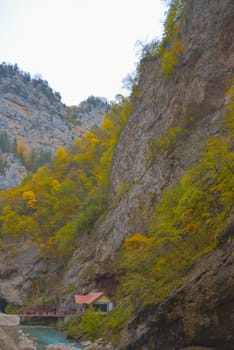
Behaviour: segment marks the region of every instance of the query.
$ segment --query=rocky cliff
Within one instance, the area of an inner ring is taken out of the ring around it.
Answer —
[[[80,293],[95,288],[105,288],[111,295],[119,279],[114,273],[112,261],[124,238],[136,232],[146,232],[150,215],[153,207],[159,200],[164,189],[176,183],[187,169],[198,162],[207,139],[211,136],[223,135],[222,123],[225,112],[225,91],[229,80],[233,77],[234,49],[230,33],[234,32],[234,3],[228,0],[220,1],[191,0],[187,2],[187,6],[184,16],[184,23],[179,32],[184,49],[175,71],[166,79],[162,76],[159,58],[150,57],[142,63],[138,91],[138,95],[135,99],[135,109],[120,137],[115,153],[111,174],[112,193],[110,207],[105,217],[99,222],[86,240],[84,245],[80,245],[73,258],[64,279],[64,285],[74,284]],[[164,303],[133,322],[129,327],[132,334],[129,347],[125,344],[120,348],[137,349],[177,349],[191,345],[214,346],[215,349],[231,349],[233,316],[230,312],[234,302],[230,294],[233,287],[233,258],[230,242],[203,259],[199,269],[191,271],[189,282],[174,294]],[[173,141],[166,147],[159,150],[156,146],[160,140],[176,127],[186,129],[186,135]],[[164,311],[158,315],[155,311],[158,307]]]
[[[8,265],[2,254],[1,296],[5,301],[19,304],[29,297],[29,290],[33,291],[30,274],[42,282],[34,286],[43,290],[43,284],[49,282],[51,276],[55,276],[51,283],[60,293],[60,306],[68,305],[72,300],[73,293],[83,293],[93,290],[104,290],[114,296],[120,276],[116,274],[115,263],[116,256],[124,239],[137,232],[146,233],[153,208],[160,200],[163,190],[177,183],[186,170],[199,161],[207,139],[212,136],[226,136],[223,121],[226,111],[227,98],[225,92],[233,76],[234,50],[231,34],[234,30],[234,5],[232,0],[192,0],[180,2],[187,4],[183,9],[183,21],[176,34],[181,42],[180,56],[173,71],[167,76],[163,75],[160,56],[149,55],[143,59],[140,65],[137,89],[132,95],[133,112],[121,135],[115,151],[111,172],[111,191],[109,207],[107,211],[96,223],[94,227],[79,235],[78,246],[61,279],[56,277],[56,273],[60,273],[60,262],[51,263],[40,257],[38,250],[22,260],[23,248],[19,249],[10,259]],[[118,349],[125,349],[198,349],[202,347],[223,350],[232,349],[233,339],[233,315],[231,311],[233,307],[233,250],[232,229],[220,245],[194,263],[187,272],[186,282],[160,303],[153,305],[147,309],[138,308],[129,322],[126,330],[123,334]],[[12,272],[6,270],[12,264]],[[11,300],[9,300],[9,290],[11,290]]]
[[[32,294],[37,293],[40,289],[40,292],[50,285],[56,285],[56,281],[58,277],[57,271],[60,265],[58,262],[49,262],[40,255],[38,247],[29,239],[17,240],[15,239],[10,242],[6,242],[1,246],[0,267],[0,309],[2,312],[7,304],[22,305],[29,296],[29,291],[30,289]],[[39,277],[40,283],[35,283]]]
[[[100,125],[104,113],[108,111],[109,105],[105,99],[91,96],[87,100],[82,102],[79,106],[67,107],[61,102],[61,98],[59,93],[54,91],[49,87],[48,83],[39,77],[35,78],[31,78],[29,73],[21,72],[17,66],[2,64],[0,67],[0,135],[1,139],[0,144],[0,188],[3,189],[17,185],[30,171],[51,160],[54,154],[59,147],[67,147],[71,146],[75,138],[79,137],[86,131],[94,126]]]
[[[227,350],[232,349],[234,340],[233,329],[234,314],[232,308],[234,301],[233,289],[234,285],[234,274],[233,263],[234,225],[230,230],[229,235],[218,248],[197,261],[189,270],[187,282],[173,293],[162,303],[139,313],[134,320],[132,319],[125,337],[122,338],[123,343],[119,348],[128,350],[149,349],[163,349],[167,350],[176,349],[200,349],[200,345],[207,349],[223,349]]]
[[[145,232],[152,206],[159,200],[163,189],[177,182],[186,170],[198,161],[207,139],[211,136],[223,133],[222,125],[225,112],[225,93],[227,82],[233,75],[234,50],[232,41],[229,34],[233,31],[233,4],[230,0],[220,1],[189,1],[185,16],[185,24],[180,33],[185,48],[180,63],[173,74],[166,80],[162,77],[157,58],[145,62],[139,84],[139,89],[141,96],[136,99],[135,110],[122,133],[115,152],[111,173],[111,182],[112,186],[110,207],[106,216],[95,228],[94,239],[97,243],[93,246],[93,240],[89,238],[90,243],[94,249],[87,248],[87,255],[94,256],[100,270],[101,263],[113,256],[121,244],[124,238],[136,232]],[[154,142],[165,136],[171,128],[182,125],[187,122],[186,131],[186,136],[172,142],[172,147],[158,151]],[[82,283],[74,270],[77,286]],[[80,265],[72,264],[80,270]],[[80,247],[77,254],[84,249]]]

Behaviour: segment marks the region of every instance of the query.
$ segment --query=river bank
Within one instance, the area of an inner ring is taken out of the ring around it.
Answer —
[[[0,326],[0,350],[81,350],[81,348],[73,344],[71,345],[67,342],[63,344],[62,343],[48,344],[50,345],[43,344],[36,338],[31,338],[31,335],[23,331],[16,326]],[[61,341],[62,338],[58,339],[56,338],[52,339],[50,337],[51,341]]]
[[[32,340],[27,338],[27,337],[19,328],[20,320],[18,316],[12,315],[8,315],[0,313],[0,350],[37,350],[35,342]]]
[[[53,327],[44,326],[20,326],[20,318],[15,315],[9,315],[0,313],[0,350],[46,350],[48,347],[48,350],[58,349],[67,350],[81,350],[81,347],[69,341],[64,334],[60,332]]]
[[[94,342],[86,341],[83,342],[79,345],[67,339],[65,335],[54,327],[33,325],[20,325],[20,317],[13,315],[0,314],[0,350],[82,350],[114,350],[111,344],[106,344],[104,340],[100,339]]]
[[[21,330],[19,330],[17,326],[1,326],[0,329],[0,350],[37,350],[37,348],[36,344],[33,340],[28,338]]]

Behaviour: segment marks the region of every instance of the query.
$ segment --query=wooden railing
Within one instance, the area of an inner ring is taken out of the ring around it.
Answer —
[[[30,313],[21,313],[17,314],[17,316],[22,317],[72,317],[79,316],[79,314],[78,313],[64,312],[37,312],[33,313],[34,312]]]

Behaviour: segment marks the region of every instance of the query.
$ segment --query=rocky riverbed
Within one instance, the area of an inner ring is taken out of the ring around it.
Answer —
[[[37,350],[37,347],[35,342],[27,337],[25,334],[16,327],[14,326],[8,327],[6,326],[0,328],[0,350]]]
[[[60,344],[50,344],[52,345],[48,345],[46,348],[46,350],[78,350],[72,346]]]
[[[33,339],[29,339],[27,334],[26,334],[16,326],[4,326],[0,327],[0,350],[37,350],[37,342]],[[51,344],[46,347],[46,350],[76,350],[78,349],[74,347],[69,345],[57,344]],[[92,350],[96,349],[100,349],[95,347],[90,348],[90,346],[88,349]]]

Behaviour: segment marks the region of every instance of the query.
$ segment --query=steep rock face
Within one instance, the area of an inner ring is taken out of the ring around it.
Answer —
[[[0,189],[5,189],[16,186],[27,176],[27,171],[18,158],[13,154],[8,152],[5,152],[1,153],[0,151],[0,157],[3,164],[3,168],[1,172],[0,173]]]
[[[41,293],[50,285],[54,285],[55,288],[58,280],[57,269],[61,268],[61,264],[43,258],[40,254],[39,248],[28,239],[23,239],[19,240],[15,239],[1,244],[0,265],[0,307],[3,306],[3,309],[8,303],[11,304],[22,305],[24,301],[28,299],[30,295],[32,296],[36,293],[40,292]]]
[[[234,240],[234,225],[233,230],[224,244],[205,256],[195,263],[190,270],[188,275],[188,279],[186,283],[161,304],[151,308],[143,313],[139,313],[135,320],[132,321],[128,329],[128,336],[124,340],[131,343],[130,345],[123,344],[120,349],[135,350],[146,349],[151,350],[163,349],[167,350],[178,349],[191,349],[196,349],[202,346],[219,350],[229,350],[233,349],[234,337],[233,329],[234,315],[233,309],[234,297],[233,293],[234,283],[234,260],[233,256]]]
[[[179,34],[185,48],[179,64],[167,80],[162,77],[159,58],[148,59],[142,67],[139,89],[141,96],[136,99],[134,112],[122,133],[115,154],[111,174],[111,201],[109,209],[104,218],[98,222],[87,238],[79,240],[79,246],[72,259],[67,272],[64,277],[64,286],[71,285],[75,286],[78,293],[102,288],[111,294],[118,281],[112,270],[112,261],[124,238],[136,232],[146,232],[152,208],[159,200],[163,189],[178,182],[184,172],[199,161],[203,149],[209,137],[223,135],[222,123],[225,112],[225,92],[228,80],[233,77],[234,47],[230,35],[234,30],[234,5],[232,0],[204,0],[190,0],[187,7],[184,24]],[[203,259],[195,266],[188,283],[175,293],[169,301],[162,305],[163,309],[158,320],[153,310],[135,321],[129,327],[128,331],[132,333],[129,342],[123,343],[120,349],[174,349],[204,346],[219,349],[231,349],[232,340],[231,331],[232,317],[228,310],[234,305],[230,292],[233,288],[231,247],[230,242]],[[180,136],[163,148],[158,147],[158,141],[165,137],[175,127],[179,127]]]
[[[109,110],[109,103],[103,98],[91,96],[78,106],[68,107],[61,103],[59,94],[53,92],[45,81],[30,78],[27,73],[21,73],[17,67],[3,64],[0,68],[0,189],[5,189],[18,185],[31,170],[26,168],[22,161],[22,152],[20,157],[17,149],[21,147],[32,154],[34,150],[49,152],[53,155],[58,147],[69,147],[75,139],[91,128],[100,125],[104,114]],[[63,263],[45,260],[40,254],[40,249],[29,240],[16,238],[11,241],[4,237],[0,242],[0,310],[1,308],[1,298],[8,303],[20,305],[35,292],[42,293],[51,284],[57,287],[59,280],[57,274]]]
[[[59,95],[54,94],[52,90],[47,83],[41,80],[32,79],[27,79],[17,70],[11,69],[7,66],[2,65],[0,72],[0,109],[1,119],[0,130],[8,133],[10,140],[14,141],[15,139],[31,149],[32,145],[36,149],[43,146],[48,148],[54,152],[59,146],[65,147],[70,145],[72,141],[77,135],[74,126],[65,119],[66,113],[65,105],[61,103]]]
[[[180,34],[185,48],[181,62],[174,73],[166,81],[159,75],[157,62],[153,61],[145,64],[143,73],[140,83],[140,89],[142,96],[135,111],[121,135],[116,151],[111,175],[112,181],[112,196],[113,202],[118,196],[118,188],[124,185],[126,189],[117,207],[111,210],[102,225],[105,226],[112,216],[114,218],[108,242],[115,249],[126,235],[140,230],[144,232],[147,216],[144,211],[150,210],[151,205],[160,198],[161,193],[164,188],[177,182],[185,170],[197,162],[208,137],[218,135],[222,132],[220,128],[225,111],[225,99],[224,95],[227,81],[233,74],[233,45],[228,34],[233,31],[233,3],[229,1],[190,1],[188,7],[185,21],[186,25]],[[187,124],[185,136],[179,138],[165,150],[156,149],[155,142],[165,136],[170,129],[177,126],[184,128],[183,123]]]
[[[111,197],[110,206],[104,218],[100,219],[92,230],[79,238],[78,247],[71,260],[63,279],[62,302],[69,303],[73,293],[87,292],[93,289],[104,290],[112,294],[118,281],[113,271],[112,262],[124,238],[136,232],[146,232],[148,224],[148,219],[153,207],[158,201],[164,188],[176,183],[184,172],[199,160],[200,154],[208,137],[223,133],[221,126],[225,110],[225,99],[224,95],[227,80],[233,76],[233,43],[229,36],[233,31],[233,0],[190,0],[186,12],[185,24],[180,33],[185,48],[180,63],[173,74],[166,80],[162,77],[159,60],[155,57],[143,64],[139,88],[141,95],[135,102],[134,112],[122,133],[115,154],[111,174]],[[232,302],[230,292],[233,287],[231,264],[231,241],[227,243],[199,261],[192,269],[186,284],[161,305],[163,311],[158,310],[158,306],[138,315],[129,325],[128,332],[120,344],[120,349],[167,349],[206,346],[222,349],[231,344],[230,331],[231,317],[228,311]],[[20,302],[33,286],[25,284],[27,278],[22,263],[16,273],[21,276],[20,282],[11,285],[11,290],[18,293],[11,299]],[[164,149],[158,148],[158,140],[165,137],[169,129],[179,127],[184,135],[172,142]],[[38,268],[34,255],[28,263],[31,268],[31,274],[44,275],[49,267]],[[214,333],[213,327],[220,327],[220,332]],[[7,300],[7,291],[0,292]],[[10,281],[9,276],[5,276],[5,283]],[[215,341],[225,346],[216,347]],[[7,268],[4,264],[3,274]],[[223,322],[225,317],[229,322]],[[69,295],[68,289],[72,289]]]
[[[4,189],[15,186],[25,177],[28,172],[24,165],[19,158],[19,150],[26,152],[25,158],[32,158],[33,152],[39,152],[43,158],[42,163],[49,161],[59,147],[67,147],[71,146],[75,138],[79,137],[86,131],[93,127],[101,124],[102,118],[105,113],[109,108],[108,102],[104,99],[94,97],[90,97],[79,106],[67,107],[62,103],[59,93],[53,91],[49,86],[47,82],[40,79],[31,79],[29,75],[20,71],[17,66],[13,66],[2,64],[0,67],[0,135],[1,139],[0,146],[0,189]],[[39,156],[35,153],[34,158]]]
[[[110,207],[104,219],[98,223],[84,245],[80,244],[65,278],[65,283],[74,283],[80,288],[87,283],[87,273],[84,279],[86,269],[90,271],[88,277],[94,284],[96,273],[105,275],[110,272],[109,263],[111,259],[120,246],[124,238],[136,232],[146,232],[148,220],[152,207],[160,198],[163,189],[176,183],[186,170],[198,161],[207,139],[211,136],[219,135],[223,132],[221,127],[225,110],[225,91],[228,81],[233,75],[234,50],[232,41],[229,34],[234,30],[233,12],[234,6],[231,0],[218,1],[220,0],[208,1],[199,0],[189,2],[186,12],[185,25],[182,29],[180,35],[185,48],[180,62],[175,71],[167,80],[162,77],[160,63],[157,58],[147,61],[143,66],[139,89],[141,97],[136,99],[135,110],[122,133],[115,152],[111,175],[112,190]],[[161,150],[157,148],[157,141],[164,137],[175,126],[180,128],[184,136],[169,144],[167,149]]]
[[[93,127],[101,125],[104,114],[110,110],[110,106],[107,100],[103,97],[99,97],[89,96],[86,100],[82,101],[77,107],[75,106],[67,107],[68,115],[69,120],[69,114],[71,119],[75,125],[79,126],[78,130],[82,133],[89,130]]]

